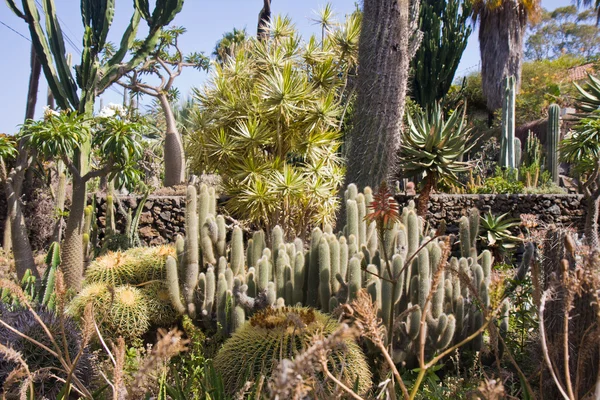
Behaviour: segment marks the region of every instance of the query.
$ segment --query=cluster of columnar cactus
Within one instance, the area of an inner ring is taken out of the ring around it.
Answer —
[[[504,91],[502,107],[502,130],[501,143],[500,166],[515,170],[518,166],[515,155],[515,146],[516,142],[515,137],[515,106],[516,84],[516,80],[514,76],[505,77],[504,84]],[[519,142],[519,150],[520,148],[520,140]]]
[[[550,172],[554,183],[558,184],[559,180],[559,165],[558,161],[559,155],[558,150],[558,146],[560,139],[560,106],[553,104],[549,106],[548,112],[547,135],[546,143],[547,151],[547,158],[546,156],[547,164],[546,169]]]
[[[267,235],[262,231],[254,232],[246,242],[241,227],[233,227],[230,236],[223,217],[216,214],[216,202],[213,192],[202,185],[199,195],[193,186],[188,187],[186,206],[186,238],[177,238],[177,256],[168,257],[166,265],[166,282],[175,310],[205,323],[217,321],[220,331],[230,335],[254,312],[267,306],[281,307],[303,305],[331,313],[338,305],[352,301],[362,287],[372,296],[386,327],[390,325],[390,319],[398,319],[392,337],[399,343],[395,357],[397,361],[408,360],[416,348],[422,311],[428,298],[430,302],[426,316],[428,342],[438,351],[474,332],[484,323],[482,308],[489,304],[489,288],[492,257],[488,250],[478,256],[475,244],[479,228],[479,214],[475,209],[460,220],[461,257],[448,259],[448,244],[433,232],[427,232],[423,220],[418,217],[412,204],[402,210],[400,221],[386,227],[382,236],[378,235],[376,223],[364,220],[374,196],[368,187],[361,194],[355,185],[350,185],[345,193],[347,225],[336,235],[331,226],[313,229],[309,244],[298,238],[290,242],[286,241],[282,229],[276,225]],[[481,347],[481,337],[473,346]]]

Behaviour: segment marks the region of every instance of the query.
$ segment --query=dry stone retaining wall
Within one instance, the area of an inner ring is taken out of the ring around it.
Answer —
[[[433,194],[430,199],[428,219],[434,227],[443,219],[447,221],[448,233],[457,233],[457,221],[470,207],[477,207],[482,214],[490,210],[495,214],[509,213],[513,218],[519,218],[520,214],[536,214],[542,224],[557,224],[574,227],[580,231],[583,229],[585,211],[581,195],[461,195]],[[153,245],[174,242],[177,234],[184,234],[185,196],[150,196],[144,205],[139,226],[140,237],[145,244]],[[121,204],[121,210],[117,215],[117,229],[122,232],[125,222],[126,210],[131,209],[134,214],[141,197],[118,197]],[[102,233],[104,227],[106,202],[104,198],[98,196],[97,201],[98,224]],[[399,195],[395,197],[402,207],[407,204],[415,196]]]

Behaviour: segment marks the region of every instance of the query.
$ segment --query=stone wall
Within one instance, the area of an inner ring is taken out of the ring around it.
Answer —
[[[436,194],[431,196],[428,217],[434,227],[443,219],[447,222],[449,233],[457,233],[457,221],[470,207],[477,207],[482,214],[490,210],[496,215],[508,212],[513,218],[519,218],[520,214],[537,214],[542,225],[551,223],[574,227],[580,231],[583,229],[585,209],[582,204],[582,195],[458,195]],[[139,226],[139,233],[142,240],[145,244],[155,245],[174,241],[177,234],[184,234],[184,222],[185,196],[150,196],[144,205]],[[141,198],[137,197],[120,197],[121,211],[117,206],[117,229],[122,233],[125,220],[126,210],[131,208],[134,213]],[[98,223],[102,232],[104,225],[106,204],[105,199],[98,197],[97,202]],[[402,207],[407,204],[414,196],[400,195],[395,197]]]
[[[442,220],[446,220],[449,233],[455,233],[458,229],[457,224],[460,217],[466,213],[468,209],[475,207],[479,209],[482,215],[490,211],[495,215],[507,213],[512,217],[518,219],[521,214],[536,214],[541,225],[554,224],[575,228],[579,231],[583,231],[585,214],[585,207],[582,203],[583,195],[558,194],[538,195],[516,194],[501,194],[463,195],[433,194],[430,199],[428,215],[428,219],[434,227]],[[401,206],[406,205],[415,196],[399,195],[395,197]]]

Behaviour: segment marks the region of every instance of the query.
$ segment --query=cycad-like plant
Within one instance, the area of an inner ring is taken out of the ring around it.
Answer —
[[[471,140],[471,130],[466,126],[464,106],[459,106],[446,121],[440,104],[435,104],[430,110],[423,112],[418,111],[414,117],[407,113],[408,127],[403,131],[399,165],[402,173],[408,176],[418,176],[425,175],[422,189],[418,200],[417,211],[419,215],[424,215],[427,210],[427,206],[430,195],[438,183],[458,184],[458,178],[457,174],[468,170],[469,163],[461,161],[463,155],[473,147],[475,142]]]
[[[313,225],[333,222],[338,203],[337,192],[343,179],[344,169],[338,151],[340,144],[339,125],[347,98],[344,94],[349,73],[355,62],[358,36],[355,31],[359,26],[356,16],[337,30],[328,30],[321,43],[314,37],[304,46],[289,18],[275,17],[270,25],[270,41],[251,39],[236,46],[234,53],[215,66],[213,75],[206,87],[195,92],[199,107],[188,153],[191,157],[191,170],[199,173],[205,171],[217,172],[223,177],[223,189],[230,199],[226,206],[237,218],[246,219],[268,230],[277,224],[282,225],[290,236],[306,234]]]

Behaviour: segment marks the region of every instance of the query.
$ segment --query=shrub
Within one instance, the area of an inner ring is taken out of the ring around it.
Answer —
[[[249,40],[221,65],[216,65],[214,74],[204,89],[196,91],[199,107],[188,152],[191,156],[191,170],[199,174],[205,171],[217,172],[223,177],[223,190],[230,198],[226,205],[228,211],[238,218],[247,219],[265,229],[280,224],[290,236],[306,234],[314,224],[333,223],[339,201],[337,195],[344,176],[344,168],[338,153],[340,145],[340,120],[344,112],[343,95],[350,70],[354,66],[360,17],[352,16],[341,28],[326,35],[322,46],[314,36],[303,45],[289,19],[277,18],[273,23],[270,41]]]

